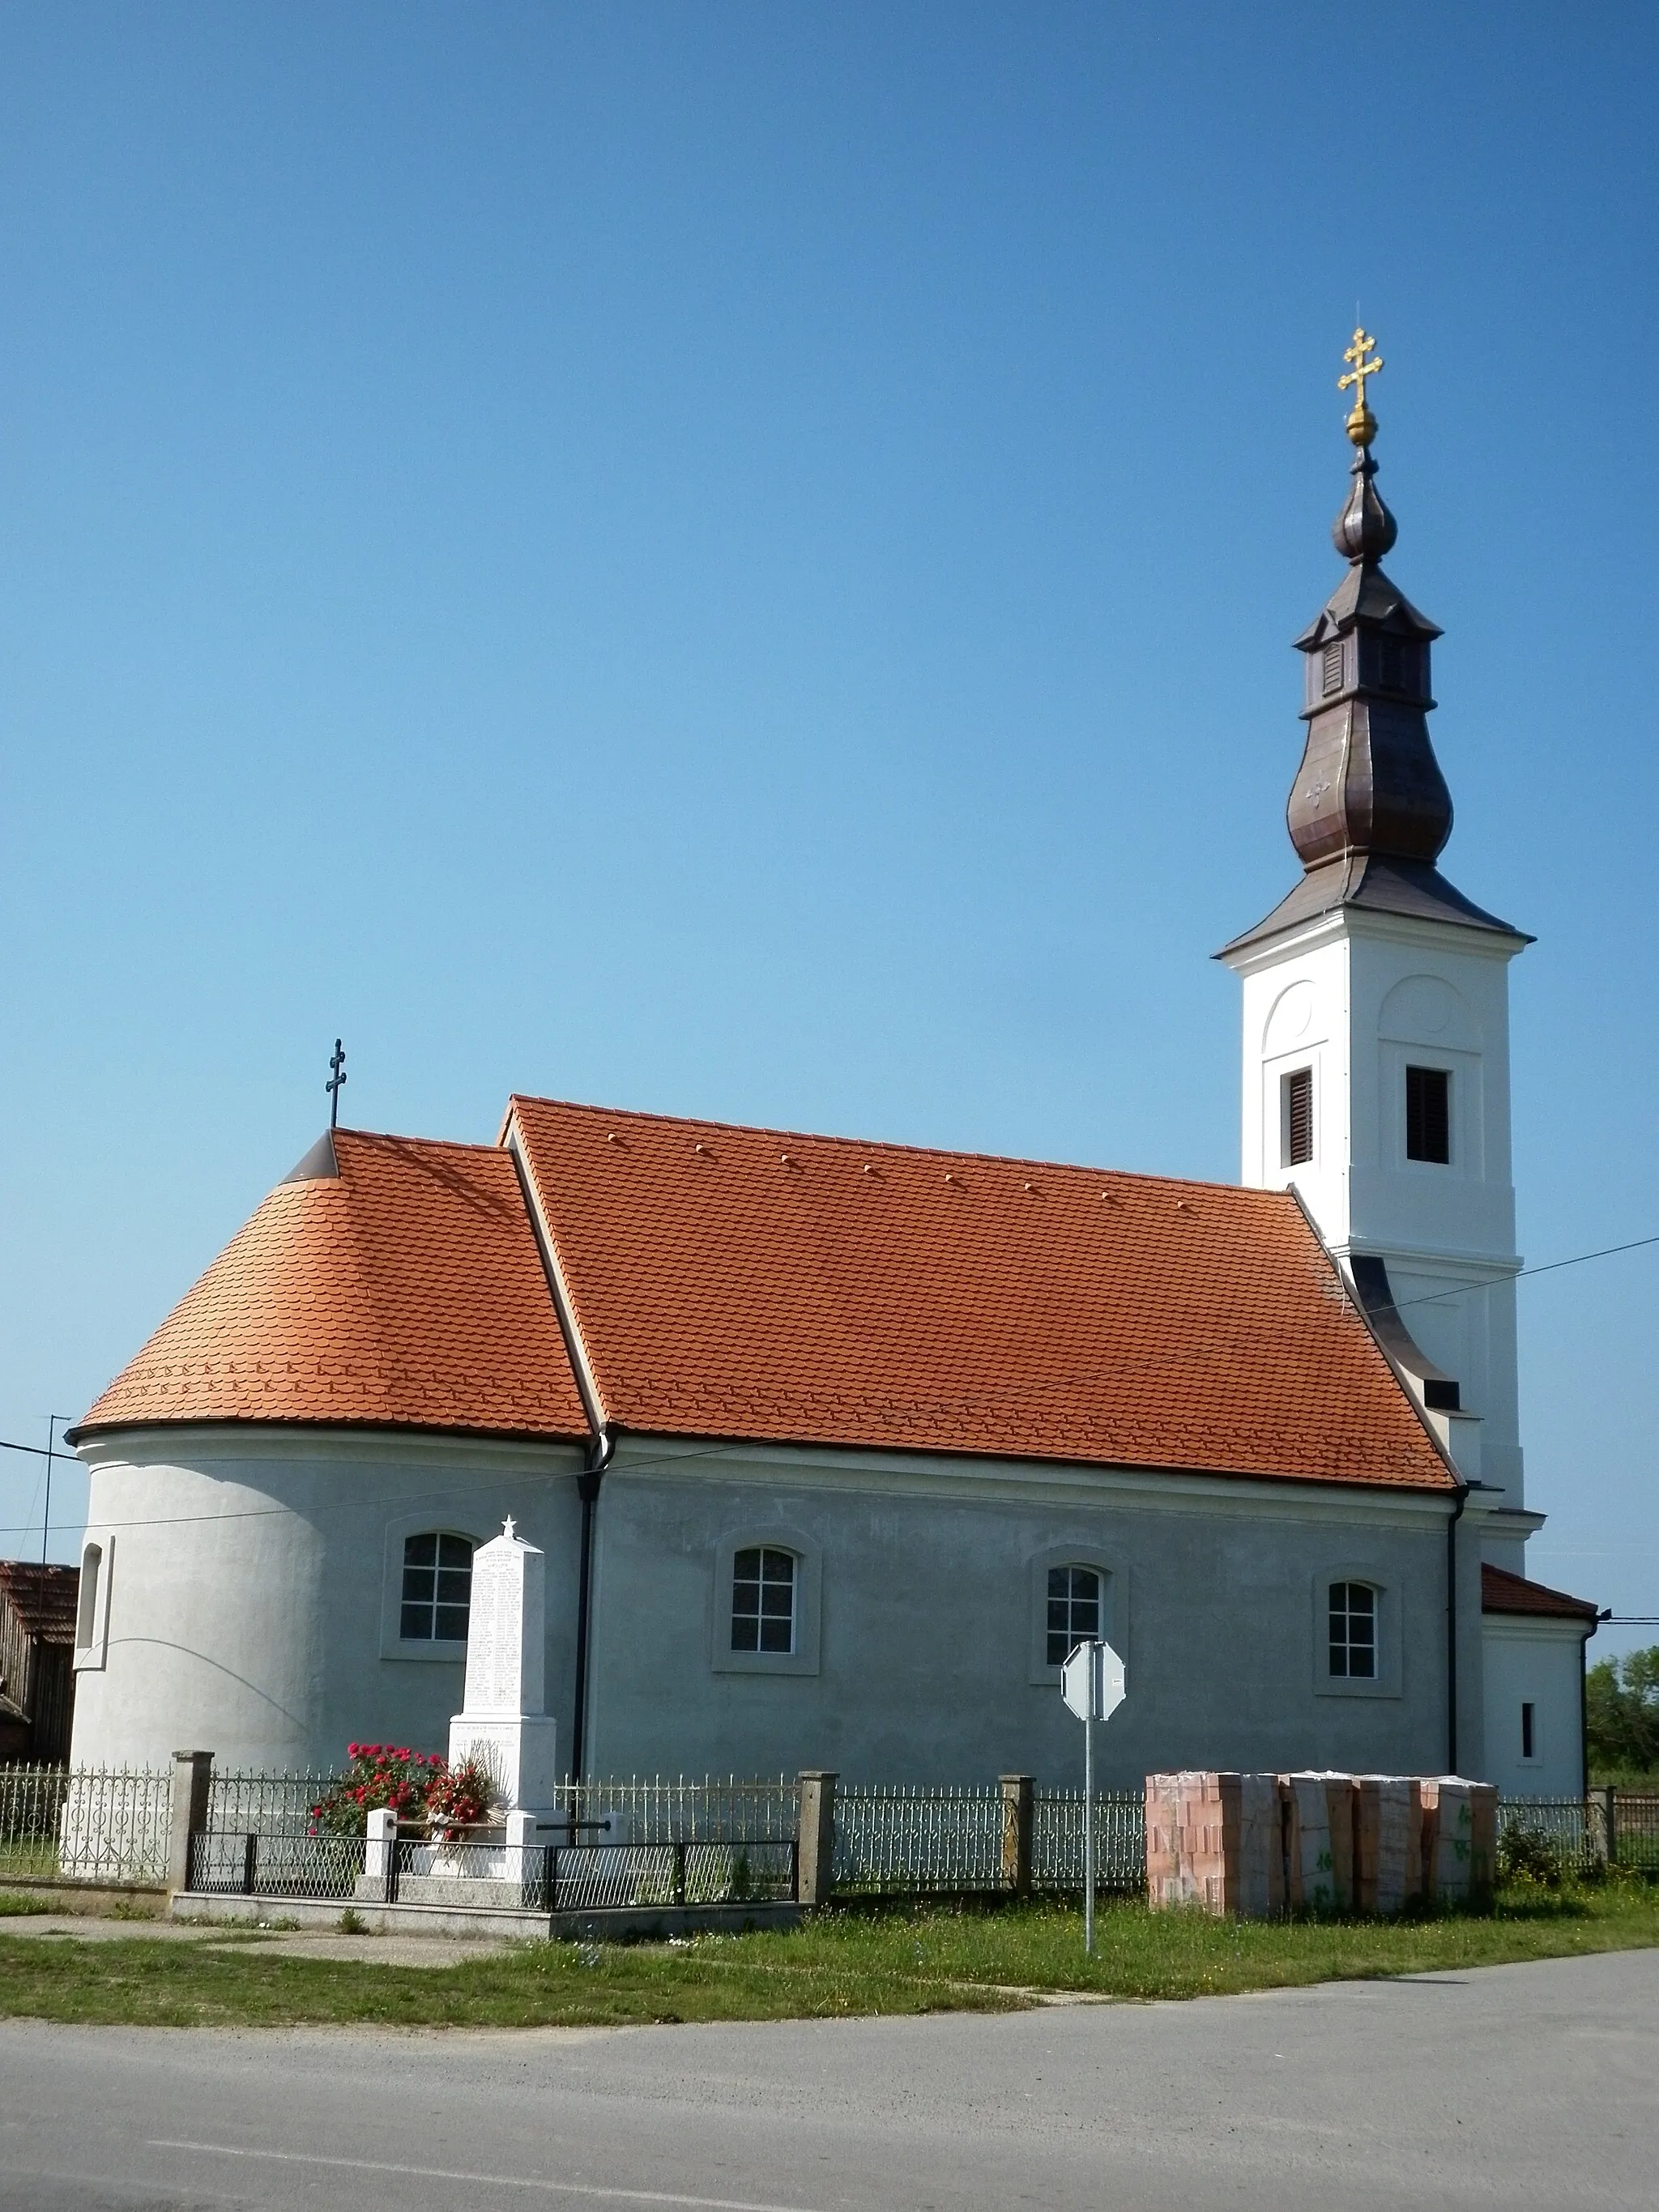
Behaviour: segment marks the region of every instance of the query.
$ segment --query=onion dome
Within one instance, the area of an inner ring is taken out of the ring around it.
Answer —
[[[1359,330],[1344,356],[1353,367],[1339,382],[1358,394],[1345,428],[1355,451],[1350,493],[1332,528],[1333,541],[1349,564],[1346,574],[1315,622],[1294,642],[1304,657],[1305,746],[1285,813],[1291,838],[1306,872],[1303,882],[1266,920],[1224,950],[1229,952],[1340,906],[1358,905],[1523,935],[1465,898],[1435,867],[1454,824],[1451,797],[1430,739],[1431,645],[1443,633],[1398,590],[1379,563],[1397,542],[1397,523],[1376,488],[1377,466],[1371,450],[1378,423],[1365,398],[1364,383],[1382,368],[1368,334]]]

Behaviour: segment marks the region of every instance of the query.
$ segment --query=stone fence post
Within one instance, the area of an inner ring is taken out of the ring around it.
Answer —
[[[1613,1864],[1617,1856],[1617,1818],[1616,1793],[1612,1786],[1593,1786],[1587,1794],[1587,1843],[1603,1863]]]
[[[193,1839],[206,1831],[214,1753],[209,1751],[180,1749],[173,1753],[167,1886],[173,1892],[187,1891],[191,1885]]]
[[[1007,1774],[999,1777],[1002,1796],[1001,1877],[1004,1884],[1018,1897],[1029,1898],[1032,1892],[1032,1863],[1034,1805],[1034,1777],[1024,1774]]]
[[[797,1863],[797,1900],[802,1906],[816,1906],[829,1899],[834,1883],[835,1801],[837,1773],[831,1771],[802,1771],[799,1776],[799,1790]]]

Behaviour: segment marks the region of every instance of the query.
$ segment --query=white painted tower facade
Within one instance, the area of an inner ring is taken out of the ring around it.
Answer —
[[[1518,1412],[1514,1277],[1518,1269],[1510,1151],[1507,965],[1526,941],[1522,936],[1342,906],[1229,958],[1243,979],[1243,1182],[1252,1187],[1295,1187],[1346,1272],[1360,1255],[1382,1259],[1398,1318],[1434,1367],[1458,1385],[1457,1406],[1407,1371],[1464,1479],[1490,1486],[1481,1548],[1494,1564],[1523,1572],[1522,1542],[1538,1519],[1525,1513]],[[1424,1144],[1408,1114],[1408,1085],[1423,1091],[1418,1071],[1443,1079],[1446,1142]],[[1298,1082],[1307,1086],[1293,1149],[1291,1125]]]
[[[1503,1576],[1524,1577],[1525,1543],[1544,1518],[1527,1510],[1519,1425],[1515,1279],[1519,1272],[1511,1165],[1508,969],[1529,938],[1463,896],[1436,866],[1453,825],[1451,799],[1429,739],[1431,647],[1441,633],[1395,587],[1379,565],[1398,532],[1375,486],[1375,418],[1364,399],[1370,340],[1358,331],[1350,353],[1360,392],[1346,427],[1354,448],[1352,488],[1332,532],[1347,574],[1297,646],[1304,656],[1305,750],[1287,807],[1287,825],[1305,872],[1286,900],[1219,955],[1243,981],[1242,1181],[1248,1186],[1295,1189],[1467,1487],[1449,1526],[1448,1730],[1457,1757],[1521,1795],[1582,1786],[1581,1653],[1595,1609],[1527,1583],[1506,1589]]]

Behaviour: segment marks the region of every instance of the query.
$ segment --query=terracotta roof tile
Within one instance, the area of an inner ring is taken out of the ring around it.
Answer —
[[[575,1324],[609,1420],[650,1432],[965,1452],[1444,1490],[1455,1482],[1291,1195],[604,1109],[520,1097],[509,1107],[571,1297]]]
[[[512,1160],[501,1150],[340,1130],[334,1136],[337,1176],[313,1173],[280,1183],[85,1417],[76,1433],[141,1423],[191,1420],[374,1424],[581,1439],[586,1425]]]
[[[79,1568],[62,1564],[0,1560],[0,1592],[9,1603],[26,1634],[47,1643],[69,1645],[73,1643],[79,1583]]]
[[[1482,1563],[1482,1607],[1483,1612],[1596,1620],[1598,1609],[1593,1601],[1578,1599],[1491,1565]]]

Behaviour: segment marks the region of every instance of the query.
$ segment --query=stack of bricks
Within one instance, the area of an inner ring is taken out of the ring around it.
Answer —
[[[1423,1778],[1307,1772],[1276,1775],[1187,1771],[1147,1777],[1146,1802],[1148,1894],[1153,1906],[1196,1905],[1212,1913],[1266,1918],[1287,1910],[1393,1914],[1419,1898],[1462,1903],[1490,1889],[1495,1872],[1497,1790],[1455,1777]]]

